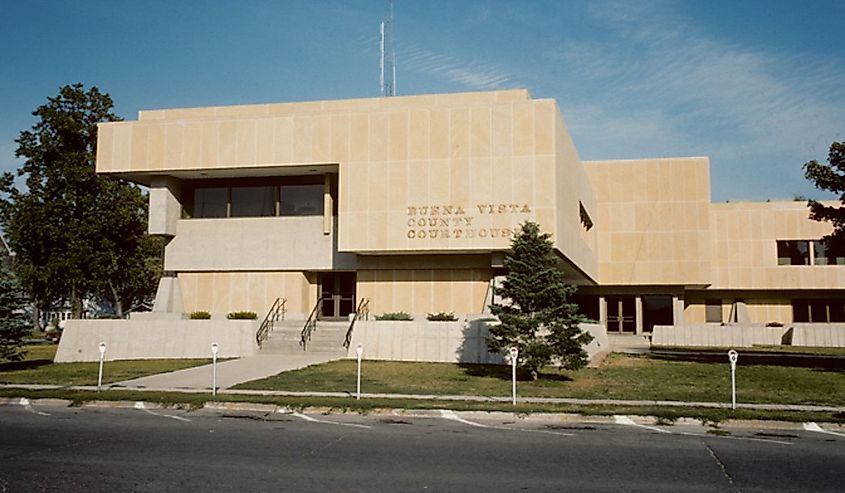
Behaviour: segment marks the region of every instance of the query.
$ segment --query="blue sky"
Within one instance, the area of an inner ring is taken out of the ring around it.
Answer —
[[[796,195],[826,197],[804,180],[800,164],[810,159],[825,160],[830,142],[845,139],[845,1],[734,1],[711,0],[601,1],[525,0],[519,1],[395,0],[395,27],[398,93],[402,95],[526,87],[533,97],[557,99],[582,160],[703,155],[711,157],[712,200],[791,198]],[[378,96],[378,24],[386,12],[386,1],[134,0],[0,0],[0,170],[17,169],[14,138],[34,123],[31,112],[65,84],[77,82],[97,86],[114,97],[116,114],[131,120],[143,109]]]

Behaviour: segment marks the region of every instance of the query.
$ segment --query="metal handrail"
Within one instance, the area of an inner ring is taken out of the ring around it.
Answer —
[[[273,328],[273,323],[281,318],[283,320],[286,313],[286,298],[280,298],[282,297],[276,299],[256,332],[256,339],[259,349],[267,339]]]
[[[315,330],[317,321],[317,315],[322,306],[324,298],[320,297],[317,301],[308,318],[301,332],[300,345],[305,352],[308,342],[310,342],[312,332]]]
[[[348,328],[343,345],[344,348],[348,349],[351,343],[351,340],[354,327],[356,321],[363,316],[364,318],[368,320],[369,314],[369,308],[370,298],[362,298],[360,301],[358,306]]]

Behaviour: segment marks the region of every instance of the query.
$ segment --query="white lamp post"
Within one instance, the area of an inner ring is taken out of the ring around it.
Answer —
[[[361,367],[363,350],[363,346],[359,343],[356,348],[357,362],[357,376],[356,395],[356,399],[360,401],[361,395]]]
[[[212,364],[212,395],[216,397],[217,389],[217,356],[219,348],[217,343],[212,343],[211,348],[213,361]]]
[[[517,364],[518,356],[518,349],[515,347],[511,347],[509,351],[511,360],[512,372],[512,403],[515,407],[517,398],[516,375]]]
[[[730,364],[731,374],[731,383],[732,409],[736,409],[736,366],[738,358],[738,354],[735,350],[731,349],[728,353],[729,360]]]
[[[103,372],[104,360],[104,356],[106,349],[106,345],[103,341],[99,345],[99,365],[98,378],[97,391],[99,392],[101,389]]]

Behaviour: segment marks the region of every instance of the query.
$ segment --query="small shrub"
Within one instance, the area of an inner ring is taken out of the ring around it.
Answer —
[[[438,313],[428,313],[426,317],[428,321],[457,321],[457,317],[451,312],[440,312]]]
[[[195,320],[204,320],[211,319],[211,315],[209,312],[205,311],[195,311],[190,314],[190,319]]]
[[[783,327],[784,325],[785,324],[775,321],[771,321],[773,322],[768,322],[766,325],[766,327]]]
[[[235,312],[231,312],[227,314],[227,319],[234,320],[252,320],[257,319],[257,313],[250,311],[237,311]]]
[[[383,314],[374,316],[376,320],[393,321],[412,321],[413,317],[406,312],[387,312]]]

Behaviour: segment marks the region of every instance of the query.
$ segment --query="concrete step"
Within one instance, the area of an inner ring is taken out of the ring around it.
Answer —
[[[346,350],[342,347],[348,328],[348,322],[334,322],[318,321],[304,350],[300,344],[302,329],[305,321],[276,321],[268,338],[263,345],[261,350],[262,354],[296,354],[309,353],[328,354],[340,356],[346,356]]]
[[[288,344],[265,344],[262,348],[260,354],[288,355],[317,354],[335,355],[341,357],[345,357],[347,353],[346,349],[334,345],[326,346],[317,346],[307,345],[307,351],[303,349],[298,343],[292,343]]]

